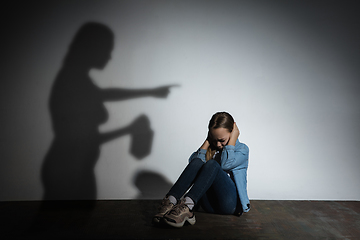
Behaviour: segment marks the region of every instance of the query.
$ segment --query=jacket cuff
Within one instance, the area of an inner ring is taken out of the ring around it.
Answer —
[[[225,148],[223,149],[228,150],[235,150],[235,146],[231,145],[227,145],[223,147]]]
[[[207,150],[199,148],[197,152],[199,153],[197,154],[206,154]]]

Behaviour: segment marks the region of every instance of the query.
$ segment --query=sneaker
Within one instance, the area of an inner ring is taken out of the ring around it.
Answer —
[[[164,216],[166,214],[174,207],[174,204],[170,202],[170,201],[166,196],[162,201],[160,206],[158,207],[158,211],[153,218],[153,222],[155,223],[159,223],[160,221]]]
[[[185,203],[185,199],[182,199],[179,203],[172,208],[170,212],[167,213],[164,217],[164,221],[168,224],[174,227],[178,227],[179,228],[183,226],[186,221],[192,225],[194,225],[196,221],[194,213],[191,211]]]

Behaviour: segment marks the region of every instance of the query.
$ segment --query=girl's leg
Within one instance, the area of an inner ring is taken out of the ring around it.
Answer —
[[[212,185],[200,200],[200,204],[205,211],[210,213],[225,214],[234,214],[239,201],[238,197],[235,183],[231,179],[223,170],[217,176]]]
[[[194,181],[197,177],[200,170],[205,164],[201,159],[197,158],[198,159],[193,159],[187,166],[182,173],[176,182],[172,187],[167,194],[167,196],[173,195],[178,201],[180,199],[191,186],[194,182]]]
[[[228,177],[230,181],[232,181],[231,180],[221,168],[221,167],[217,161],[213,160],[208,160],[204,165],[199,173],[199,174],[195,180],[194,184],[190,191],[186,194],[186,196],[191,198],[195,203],[196,204],[216,181],[225,179],[226,178],[220,176],[223,176]]]
[[[231,181],[234,187],[235,184],[232,181],[227,175],[221,168],[219,164],[214,160],[209,160],[204,164],[198,172],[196,177],[193,181],[194,181],[193,186],[185,196],[185,199],[181,200],[175,207],[164,216],[164,221],[168,224],[175,227],[182,227],[187,220],[191,225],[195,224],[195,217],[194,213],[190,210],[191,208],[187,202],[187,198],[188,199],[195,204],[203,197],[210,187],[214,185],[214,189],[216,194],[215,197],[221,198],[220,207],[224,214],[231,214],[235,212],[236,206],[236,188],[230,188],[233,186],[229,184]],[[228,202],[227,199],[228,195],[235,195]],[[223,187],[228,190],[219,190]],[[222,204],[227,205],[229,204],[231,206],[221,206]],[[227,185],[230,185],[229,189]],[[227,182],[228,179],[230,182]]]
[[[163,216],[169,212],[178,201],[185,193],[190,187],[193,183],[204,163],[201,159],[193,159],[186,167],[183,172],[162,201],[159,207],[157,212],[153,218],[154,223],[159,223]]]

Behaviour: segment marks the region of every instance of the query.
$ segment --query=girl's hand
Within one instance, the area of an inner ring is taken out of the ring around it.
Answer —
[[[240,133],[240,132],[236,124],[236,122],[234,122],[233,131],[231,133],[230,139],[233,138],[237,139],[239,137]]]
[[[236,141],[238,138],[240,134],[240,132],[236,124],[236,122],[234,122],[234,124],[232,132],[230,134],[230,139],[228,143],[228,145],[232,145],[235,146]]]
[[[209,133],[208,131],[208,135],[206,139],[201,147],[201,149],[203,149],[207,150],[208,149],[210,145],[210,140]]]

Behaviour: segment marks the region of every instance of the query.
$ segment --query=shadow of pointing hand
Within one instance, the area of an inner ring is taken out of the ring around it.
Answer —
[[[152,95],[155,97],[162,98],[166,98],[170,92],[170,88],[174,87],[178,87],[181,85],[177,85],[175,84],[173,85],[168,85],[156,88],[155,87],[152,91]]]

